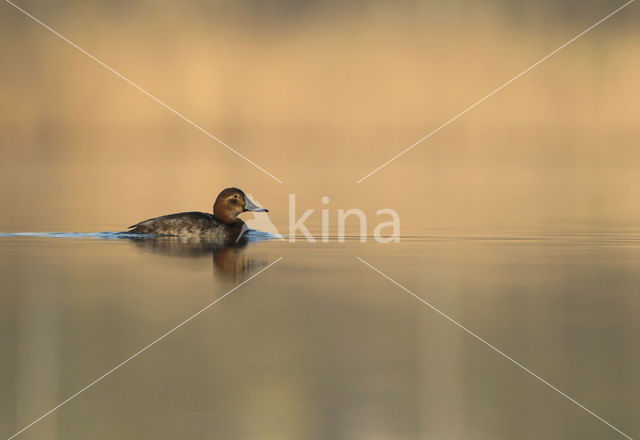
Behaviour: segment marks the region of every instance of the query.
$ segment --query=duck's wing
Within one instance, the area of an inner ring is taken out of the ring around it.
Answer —
[[[135,233],[177,235],[186,230],[204,230],[219,222],[212,214],[200,212],[184,212],[182,213],[172,214],[154,218],[148,219],[128,227],[128,232]]]

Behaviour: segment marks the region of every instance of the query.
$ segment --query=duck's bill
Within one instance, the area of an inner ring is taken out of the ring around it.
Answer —
[[[245,202],[244,211],[259,212],[268,212],[268,210],[264,208],[262,208],[254,204],[250,199],[246,198],[245,197]]]

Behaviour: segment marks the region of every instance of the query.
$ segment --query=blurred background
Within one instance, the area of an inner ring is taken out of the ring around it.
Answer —
[[[539,227],[566,225],[571,228],[631,227],[640,220],[637,190],[640,186],[640,55],[639,6],[631,5],[380,172],[356,186],[357,180],[624,3],[615,1],[309,1],[208,1],[162,2],[67,1],[43,2],[24,0],[19,5],[285,182],[280,185],[6,3],[0,9],[2,76],[0,191],[0,229],[6,232],[32,230],[63,231],[119,230],[143,218],[185,210],[209,210],[220,188],[238,185],[271,209],[271,221],[287,230],[287,193],[297,193],[299,208],[319,208],[322,195],[332,198],[328,209],[361,208],[371,213],[380,208],[395,208],[402,218],[402,234],[423,233],[440,228]],[[307,223],[319,225],[319,213]]]

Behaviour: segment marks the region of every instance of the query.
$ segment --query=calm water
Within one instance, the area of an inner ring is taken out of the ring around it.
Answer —
[[[598,234],[514,234],[502,236],[453,234],[407,239],[392,245],[356,242],[317,244],[260,241],[241,249],[214,250],[197,244],[152,240],[108,240],[97,237],[0,237],[0,424],[4,438],[10,436],[260,270],[284,258],[17,437],[26,439],[119,438],[376,439],[625,438],[510,362],[356,259],[360,257],[634,438],[640,435],[640,320],[640,235],[604,233]]]

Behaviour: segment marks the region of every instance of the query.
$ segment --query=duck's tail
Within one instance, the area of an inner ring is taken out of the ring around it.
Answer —
[[[149,227],[144,225],[140,223],[136,224],[128,227],[126,233],[139,234],[146,234],[153,233]]]

